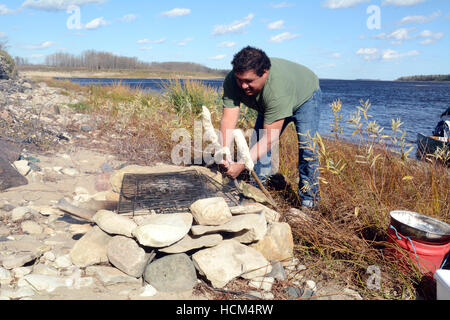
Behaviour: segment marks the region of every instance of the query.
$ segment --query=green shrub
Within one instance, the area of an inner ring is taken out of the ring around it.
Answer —
[[[12,58],[6,51],[0,50],[0,78],[7,78],[5,79],[15,78],[18,74],[14,60]]]
[[[164,86],[165,95],[169,103],[173,108],[176,113],[180,116],[189,115],[199,115],[202,111],[202,106],[210,107],[220,105],[220,93],[215,89],[200,82],[191,80],[187,80],[183,82],[179,80],[172,80]]]
[[[85,103],[81,102],[74,104],[68,104],[67,106],[75,111],[79,113],[88,113],[92,111],[92,107],[89,105]]]

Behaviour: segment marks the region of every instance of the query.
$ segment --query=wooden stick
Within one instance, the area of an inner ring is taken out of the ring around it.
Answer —
[[[277,211],[280,212],[280,210],[279,208],[270,194],[266,189],[256,174],[256,172],[252,170],[251,173],[252,176],[255,180],[262,191],[269,200],[270,201],[272,206],[274,206]]]

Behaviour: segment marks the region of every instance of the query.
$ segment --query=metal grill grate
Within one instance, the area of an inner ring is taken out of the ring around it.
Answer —
[[[214,197],[223,197],[230,207],[239,205],[239,191],[234,187],[227,185],[223,185],[208,176],[199,173],[195,170],[181,172],[149,174],[125,174],[123,179],[118,209],[119,214],[129,213],[144,210],[149,212],[153,211],[159,214],[169,213],[188,212],[191,205],[197,200]]]

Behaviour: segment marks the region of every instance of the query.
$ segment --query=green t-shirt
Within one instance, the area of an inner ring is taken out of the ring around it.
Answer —
[[[319,87],[319,79],[311,70],[306,67],[299,64],[282,59],[276,58],[271,58],[271,62],[272,66],[263,90],[255,96],[247,96],[244,92],[237,84],[234,72],[230,72],[225,79],[223,87],[224,87],[223,103],[225,108],[233,108],[241,105],[241,102],[248,107],[254,109],[264,115],[264,124],[271,124],[279,120],[284,119],[293,115],[295,111],[311,98],[313,94]]]

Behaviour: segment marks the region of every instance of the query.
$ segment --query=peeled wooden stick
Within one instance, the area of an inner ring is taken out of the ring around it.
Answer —
[[[273,199],[270,194],[263,185],[254,170],[254,163],[251,157],[249,148],[247,144],[246,140],[241,130],[234,130],[233,133],[237,148],[240,155],[243,161],[246,169],[249,170],[252,176],[255,180],[262,191],[266,196],[274,207],[279,211],[278,207]]]
[[[217,164],[221,163],[224,157],[231,158],[231,153],[228,147],[222,147],[217,134],[212,124],[211,115],[210,111],[207,107],[203,106],[202,117],[202,121],[203,127],[205,134],[205,138],[210,140],[212,144],[217,151],[214,157]]]

